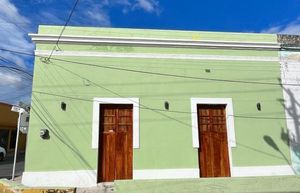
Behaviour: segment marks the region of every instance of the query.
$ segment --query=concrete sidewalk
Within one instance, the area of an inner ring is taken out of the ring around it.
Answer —
[[[243,177],[221,178],[212,178],[190,179],[162,180],[120,180],[115,181],[115,193],[300,193],[300,176],[271,176],[269,177]]]
[[[45,188],[39,187],[41,188],[35,188],[27,187],[17,182],[5,179],[0,179],[0,193],[76,193],[76,188]]]

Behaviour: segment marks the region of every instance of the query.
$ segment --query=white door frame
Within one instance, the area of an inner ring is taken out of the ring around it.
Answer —
[[[139,148],[140,146],[139,116],[139,98],[94,98],[93,101],[93,114],[92,135],[92,146],[93,150],[98,148],[99,134],[99,122],[100,110],[99,105],[104,104],[132,104],[133,106],[133,148]]]
[[[236,146],[235,134],[234,125],[233,106],[231,98],[191,98],[191,104],[192,124],[192,133],[193,147],[195,148],[199,148],[200,146],[198,129],[198,118],[197,105],[200,104],[212,104],[210,105],[217,104],[222,104],[226,105],[226,110],[225,108],[226,114],[226,125],[227,131],[228,149],[228,153],[230,166],[230,170],[231,174],[233,170],[232,161],[232,155],[231,148]],[[200,166],[199,170],[201,174]]]

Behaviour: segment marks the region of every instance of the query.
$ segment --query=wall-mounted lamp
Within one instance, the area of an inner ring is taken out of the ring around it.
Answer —
[[[64,111],[66,111],[66,103],[65,102],[61,102],[61,109]]]
[[[165,101],[164,106],[166,110],[169,110],[169,102],[167,101]]]
[[[49,130],[47,129],[41,129],[40,132],[40,137],[43,139],[49,139]]]
[[[257,110],[260,111],[261,111],[261,103],[259,101],[256,106],[257,106]]]

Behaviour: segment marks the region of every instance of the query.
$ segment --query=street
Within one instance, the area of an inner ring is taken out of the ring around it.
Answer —
[[[3,161],[0,161],[0,179],[2,178],[6,178],[11,179],[13,166],[14,154],[15,153],[11,152],[9,153],[8,153],[6,157],[5,157]],[[23,171],[24,171],[24,163],[25,153],[18,153],[17,158],[16,169],[15,173],[15,177],[17,177],[21,176]]]

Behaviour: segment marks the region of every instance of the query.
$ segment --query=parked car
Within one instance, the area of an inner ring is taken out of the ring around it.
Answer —
[[[0,161],[1,161],[5,158],[6,154],[6,150],[2,147],[0,145]]]

